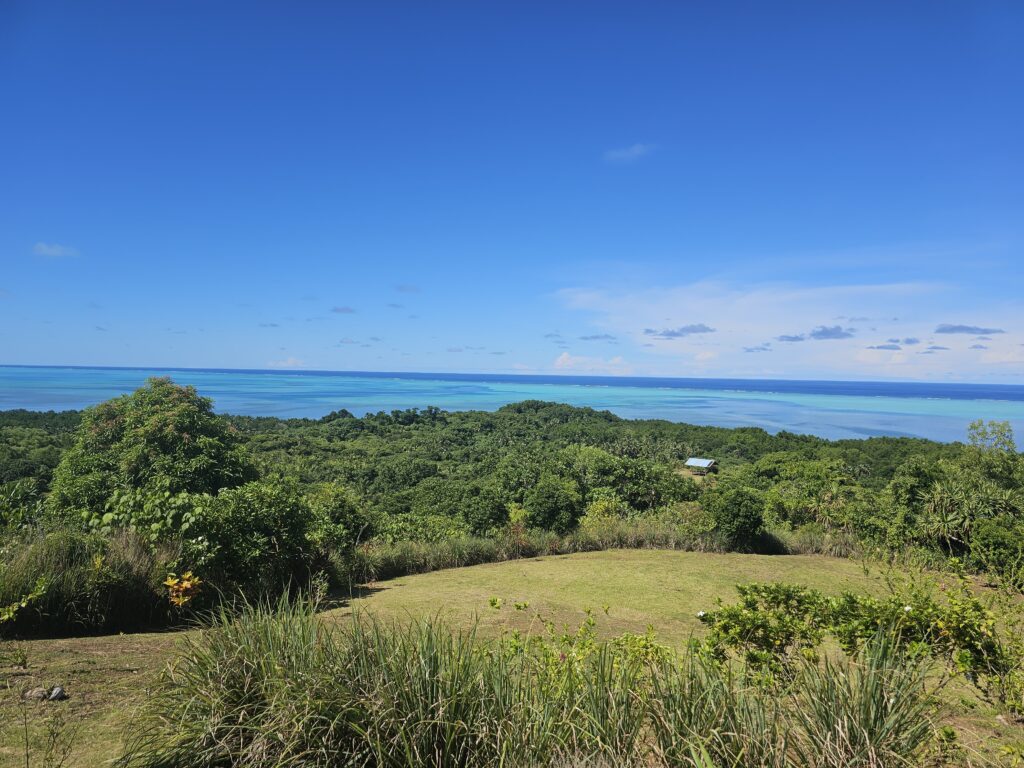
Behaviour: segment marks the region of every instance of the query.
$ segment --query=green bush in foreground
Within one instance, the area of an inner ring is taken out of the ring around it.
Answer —
[[[917,765],[924,756],[933,732],[922,664],[910,661],[881,634],[865,644],[856,657],[804,668],[784,691],[761,689],[736,669],[691,651],[679,655],[656,644],[651,636],[627,635],[612,641],[599,641],[589,620],[575,633],[525,637],[513,634],[489,643],[433,620],[386,626],[360,615],[342,630],[319,622],[310,603],[282,602],[273,607],[248,607],[236,618],[220,613],[203,633],[189,638],[154,690],[141,717],[132,724],[122,768],[211,768],[218,766],[332,767],[337,766],[542,766],[547,765],[776,766],[814,765],[823,768]]]

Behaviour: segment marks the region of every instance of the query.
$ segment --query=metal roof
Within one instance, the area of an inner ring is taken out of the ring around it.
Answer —
[[[692,457],[685,462],[685,466],[701,468],[709,468],[716,462],[712,459],[698,458]]]

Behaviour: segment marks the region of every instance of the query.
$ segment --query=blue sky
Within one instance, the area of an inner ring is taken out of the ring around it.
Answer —
[[[1024,382],[1024,4],[1015,2],[545,3],[40,3],[0,3],[0,159],[0,363],[604,374]]]

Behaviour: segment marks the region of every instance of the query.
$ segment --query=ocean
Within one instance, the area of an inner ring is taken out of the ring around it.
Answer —
[[[60,410],[79,409],[136,389],[150,376],[171,376],[176,382],[195,385],[201,394],[212,398],[218,412],[248,415],[317,418],[342,407],[357,415],[384,410],[437,406],[446,410],[494,410],[506,404],[530,398],[608,410],[624,418],[651,418],[724,427],[759,427],[774,433],[783,430],[834,439],[879,436],[912,436],[944,441],[964,440],[968,424],[975,419],[1009,420],[1018,435],[1024,435],[1024,386],[1006,385],[713,379],[293,371],[0,366],[0,409]]]

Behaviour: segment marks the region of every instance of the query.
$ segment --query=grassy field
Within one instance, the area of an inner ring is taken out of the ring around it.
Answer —
[[[736,583],[777,580],[797,583],[835,593],[843,590],[872,591],[880,587],[881,576],[868,574],[855,561],[809,556],[774,556],[642,550],[615,550],[520,560],[398,578],[369,587],[365,596],[352,600],[352,607],[385,616],[440,614],[461,627],[477,621],[481,633],[495,633],[505,629],[526,629],[540,618],[576,629],[590,608],[597,618],[600,634],[608,635],[645,631],[650,625],[665,644],[682,644],[701,627],[696,617],[697,610],[713,608],[717,599],[734,601]],[[501,610],[493,610],[488,603],[492,597],[501,600]],[[515,602],[529,602],[528,610],[515,611]],[[341,618],[352,609],[343,609],[327,615]]]
[[[513,627],[523,629],[543,618],[575,629],[589,607],[597,615],[599,632],[608,635],[653,628],[664,643],[681,644],[700,629],[695,613],[714,606],[717,598],[733,600],[737,583],[777,580],[803,584],[831,592],[844,590],[873,591],[881,587],[882,578],[852,561],[811,556],[769,556],[621,550],[499,563],[407,577],[368,586],[352,605],[325,613],[325,620],[344,622],[354,607],[389,619],[439,613],[461,627],[477,621],[483,634]],[[43,744],[46,719],[58,711],[79,731],[67,766],[97,766],[117,753],[122,728],[145,698],[148,683],[170,657],[180,633],[32,641],[21,644],[28,657],[28,669],[0,668],[0,766],[25,765],[23,715],[28,717],[30,742]],[[29,687],[63,684],[72,698],[61,704],[19,704],[21,692]],[[1014,736],[1018,728],[998,723],[991,714],[980,710],[957,725],[995,737]],[[514,602],[529,602],[528,610],[515,611]],[[501,609],[489,606],[492,597],[501,600]],[[41,753],[29,765],[43,765]]]

